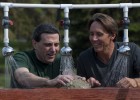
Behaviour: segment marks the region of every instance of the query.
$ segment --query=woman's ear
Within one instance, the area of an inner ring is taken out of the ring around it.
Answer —
[[[116,34],[112,34],[111,37],[112,41],[113,40],[116,38]]]

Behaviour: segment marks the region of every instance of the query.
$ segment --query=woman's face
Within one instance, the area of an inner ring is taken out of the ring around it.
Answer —
[[[109,34],[105,29],[99,22],[95,21],[91,24],[89,31],[90,33],[89,38],[92,45],[96,53],[97,52],[103,52],[107,50],[108,50],[109,47],[111,47],[111,45],[115,37],[115,35],[113,36],[109,35]]]

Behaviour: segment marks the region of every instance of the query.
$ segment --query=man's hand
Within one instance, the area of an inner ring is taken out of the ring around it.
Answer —
[[[92,87],[97,87],[101,85],[101,83],[99,81],[92,77],[91,77],[86,81],[90,83]]]
[[[133,88],[137,87],[137,81],[136,83],[135,79],[130,78],[126,77],[124,78],[122,78],[118,83],[117,81],[117,85],[116,83],[117,87],[126,88]]]
[[[61,75],[57,76],[57,77],[53,79],[48,81],[48,82],[50,86],[54,86],[61,85],[59,86],[63,85],[67,85],[65,84],[68,83],[74,79],[74,77],[70,75]]]

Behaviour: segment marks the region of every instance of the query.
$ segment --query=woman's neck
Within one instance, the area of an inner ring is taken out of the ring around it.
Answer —
[[[98,52],[97,55],[98,59],[104,63],[105,64],[107,64],[109,61],[113,53],[115,45],[114,44],[113,42],[107,49],[102,52]]]

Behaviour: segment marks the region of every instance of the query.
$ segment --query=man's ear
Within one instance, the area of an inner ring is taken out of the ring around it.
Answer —
[[[37,43],[33,38],[32,40],[32,44],[34,49],[36,49],[36,45]]]

